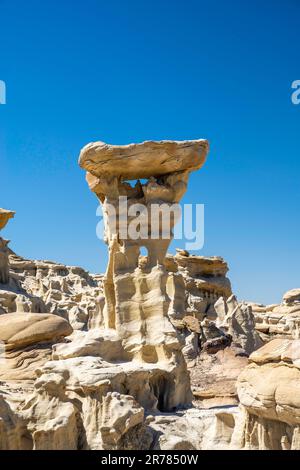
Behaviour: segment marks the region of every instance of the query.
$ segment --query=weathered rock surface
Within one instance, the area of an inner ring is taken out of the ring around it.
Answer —
[[[266,341],[273,338],[279,338],[296,339],[300,338],[300,310],[299,289],[294,289],[287,292],[284,296],[281,304],[268,306],[253,304],[252,308],[255,319],[255,328]]]
[[[208,151],[208,142],[205,140],[194,140],[190,141],[147,141],[142,143],[125,145],[110,145],[103,142],[97,142],[89,144],[81,150],[79,162],[80,166],[95,176],[107,179],[112,176],[121,177],[125,180],[143,178],[183,171],[193,171],[199,169],[205,162]]]
[[[195,365],[190,369],[192,389],[196,402],[197,406],[201,406],[206,407],[236,405],[239,403],[236,386],[237,378],[248,363],[248,359],[243,350],[235,347],[228,347],[218,351],[214,354],[209,354],[204,351],[199,356]]]
[[[5,227],[9,220],[9,219],[13,218],[15,213],[14,211],[6,210],[2,208],[0,208],[0,230],[1,230]]]
[[[241,374],[237,382],[237,386],[240,402],[245,408],[247,413],[242,432],[245,447],[252,449],[269,449],[273,450],[284,449],[300,450],[300,435],[299,431],[300,415],[300,340],[274,339],[250,356],[251,363]]]
[[[89,274],[83,268],[72,266],[67,266],[49,261],[35,261],[24,259],[9,250],[9,283],[4,286],[0,286],[0,305],[3,313],[19,312],[44,313],[52,313],[68,320],[74,329],[87,329],[89,320],[92,324],[101,304],[102,286],[102,276]]]
[[[70,335],[73,331],[69,323],[63,319],[55,315],[47,314],[35,314],[11,313],[11,314],[0,315],[0,340],[4,346],[5,350],[17,349],[28,345],[42,342],[58,340],[62,337]]]
[[[169,244],[173,237],[172,230],[175,221],[170,219],[169,235],[165,236],[164,222],[159,218],[150,217],[158,202],[167,208],[180,201],[186,190],[190,171],[200,168],[205,162],[208,146],[207,141],[171,142],[167,141],[153,142],[123,146],[111,146],[101,143],[90,144],[82,150],[79,162],[81,167],[87,170],[87,179],[90,189],[95,193],[102,205],[105,221],[105,240],[109,248],[109,260],[107,270],[103,280],[105,303],[102,314],[102,327],[114,330],[122,342],[123,354],[119,357],[119,361],[129,360],[134,361],[147,369],[151,363],[153,369],[158,368],[164,370],[159,385],[155,382],[155,389],[160,396],[164,387],[169,393],[159,400],[166,411],[191,402],[189,377],[176,330],[169,319],[168,313],[170,301],[167,291],[168,273],[165,266],[165,258]],[[143,225],[145,232],[143,237],[135,237],[121,224],[124,219]],[[144,219],[132,214],[130,209],[139,204],[139,213],[143,215]],[[148,255],[144,260],[140,260],[140,248],[147,247]],[[126,180],[138,179],[133,189]],[[121,197],[126,200],[126,206],[120,206]],[[147,182],[142,184],[138,178],[149,178]],[[158,225],[153,236],[154,225],[158,219]],[[111,209],[117,217],[110,218]]]
[[[168,317],[169,298],[166,291],[168,273],[164,265],[165,253],[172,237],[149,240],[146,265],[139,265],[140,243],[133,238],[122,238],[118,227],[115,233],[108,217],[105,236],[109,247],[109,261],[106,274],[103,279],[103,300],[100,282],[77,268],[67,268],[48,262],[30,262],[10,253],[10,278],[2,293],[2,339],[4,346],[2,357],[4,366],[1,371],[0,396],[4,399],[12,422],[21,423],[13,428],[10,443],[0,434],[0,448],[23,448],[22,436],[26,435],[26,448],[39,449],[112,449],[132,448],[132,442],[138,442],[138,435],[141,431],[145,436],[137,446],[150,448],[155,431],[147,430],[144,417],[145,410],[154,412],[174,410],[191,402],[192,398],[189,376],[177,332]],[[82,151],[80,163],[89,171],[88,182],[107,210],[107,203],[114,204],[117,196],[125,196],[129,206],[137,201],[150,208],[157,199],[169,205],[178,202],[186,190],[189,171],[203,166],[208,148],[206,141],[196,141],[192,143],[148,143],[112,149],[113,161],[97,146],[96,155]],[[123,179],[136,177],[150,177],[146,184],[139,183],[133,190]],[[16,382],[23,382],[21,387],[15,386]],[[74,334],[70,324],[75,328]]]
[[[130,233],[123,234],[122,219],[139,224],[144,220],[130,211],[136,203],[150,211],[158,202],[169,208],[180,201],[187,189],[189,173],[204,165],[208,148],[206,140],[179,142],[147,142],[122,146],[112,146],[99,142],[86,146],[80,154],[80,164],[87,172],[88,185],[103,205],[105,222],[105,238],[109,251],[109,262],[104,276],[90,274],[80,268],[46,261],[27,261],[11,251],[6,240],[0,238],[0,449],[101,449],[118,450],[145,449],[300,449],[300,348],[299,339],[300,311],[300,289],[295,289],[285,294],[281,305],[266,306],[237,301],[227,277],[228,266],[222,258],[190,255],[187,250],[178,250],[175,256],[166,253],[173,234],[174,219],[170,219],[171,229],[166,238],[162,220],[158,219],[157,238],[137,239]],[[0,230],[15,213],[0,209]],[[146,233],[152,235],[153,219],[146,219]],[[109,213],[112,206],[119,222],[115,226]],[[141,247],[147,247],[148,256],[141,257]],[[119,197],[126,200],[126,208],[119,206]],[[136,180],[134,187],[126,180]]]
[[[0,237],[0,285],[9,283],[9,262],[8,255],[9,251],[8,246],[9,241],[4,239]],[[0,208],[0,231],[4,228],[10,219],[14,217],[15,212],[7,210]],[[1,310],[0,313],[1,315]]]
[[[167,254],[165,261],[165,266],[169,273],[167,291],[172,300],[169,310],[170,317],[177,319],[181,319],[183,315],[190,314],[202,321],[205,316],[215,320],[217,316],[215,308],[215,303],[220,298],[226,299],[232,295],[231,284],[226,275],[228,271],[228,264],[220,257],[207,257],[191,255],[185,250],[179,250],[175,256]]]

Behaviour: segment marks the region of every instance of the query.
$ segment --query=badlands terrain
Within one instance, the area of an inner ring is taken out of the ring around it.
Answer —
[[[300,288],[287,292],[279,305],[262,305],[238,300],[232,291],[227,264],[222,258],[197,256],[180,249],[174,256],[167,252],[172,237],[142,240],[124,238],[119,224],[114,228],[108,215],[109,204],[119,210],[117,202],[120,196],[126,197],[128,208],[137,201],[148,209],[159,200],[167,205],[178,203],[188,188],[188,175],[204,166],[209,144],[204,140],[177,142],[167,141],[115,146],[97,142],[82,148],[79,164],[85,170],[88,184],[103,206],[106,215],[105,238],[109,252],[108,267],[103,275],[90,274],[80,267],[64,265],[49,261],[28,260],[15,253],[4,238],[0,238],[0,450],[49,449],[55,450],[98,449],[120,450],[141,449],[189,450],[214,449],[300,449]],[[14,216],[14,212],[0,209],[0,233]],[[149,256],[141,256],[140,251],[145,245]],[[134,187],[129,180],[138,180]]]

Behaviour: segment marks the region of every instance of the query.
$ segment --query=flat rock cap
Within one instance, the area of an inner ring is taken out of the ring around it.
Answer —
[[[110,177],[114,176],[127,180],[132,180],[140,178],[148,178],[152,176],[158,176],[186,170],[191,171],[201,168],[205,162],[209,148],[208,140],[198,140],[174,141],[146,141],[142,143],[123,145],[110,145],[103,142],[96,142],[86,145],[81,151],[79,159],[79,165],[84,169],[95,176],[100,177]]]

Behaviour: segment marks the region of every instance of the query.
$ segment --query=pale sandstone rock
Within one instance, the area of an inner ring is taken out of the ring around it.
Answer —
[[[31,448],[31,441],[29,433],[26,433],[26,428],[25,421],[21,418],[15,414],[11,407],[0,393],[0,450],[26,450]]]
[[[9,241],[4,239],[0,237],[0,285],[9,283],[9,264],[8,255],[9,251],[8,246]],[[4,228],[10,219],[14,217],[15,212],[7,210],[0,208],[0,232]]]
[[[288,304],[296,302],[299,302],[300,304],[300,288],[296,288],[298,289],[293,289],[285,293],[283,297],[283,301]]]
[[[19,403],[12,411],[24,421],[29,441],[29,449],[130,448],[140,432],[145,429],[144,410],[165,411],[181,407],[191,400],[189,377],[175,328],[169,321],[168,312],[170,301],[166,289],[168,274],[163,263],[172,235],[167,239],[150,240],[147,245],[148,256],[144,264],[139,261],[140,243],[132,239],[120,239],[121,232],[114,233],[108,218],[106,224],[106,238],[110,253],[107,271],[103,281],[105,304],[101,293],[87,275],[82,279],[84,273],[72,268],[65,269],[50,262],[28,262],[11,253],[11,270],[13,274],[7,289],[6,314],[2,315],[3,321],[10,320],[2,334],[6,348],[14,352],[23,347],[21,361],[29,351],[25,348],[32,346],[30,353],[37,350],[41,342],[49,341],[51,349],[51,358],[46,362],[50,348],[35,362],[32,356],[30,366],[36,366],[37,377],[31,398],[26,399],[18,394],[10,381],[6,382],[10,391],[7,403]],[[92,144],[81,153],[80,163],[88,172],[88,182],[106,209],[106,203],[115,203],[115,198],[120,195],[126,196],[129,206],[138,200],[149,208],[157,200],[170,204],[178,202],[186,191],[189,172],[202,166],[209,146],[206,141],[187,142],[154,142],[121,147]],[[31,295],[41,299],[50,315],[25,313],[33,309],[29,299]],[[67,318],[77,330],[69,338],[69,343],[51,344],[72,332],[71,326],[60,317]],[[147,184],[139,183],[133,188],[123,180],[137,177],[149,177]],[[23,376],[23,390],[32,388],[32,376]],[[146,432],[147,437],[141,445],[150,447],[153,432]],[[91,308],[87,307],[92,292],[95,298]],[[19,368],[18,357],[9,357]],[[14,305],[19,313],[10,313]],[[84,290],[87,296],[87,304],[83,300]],[[17,429],[15,439],[19,439]]]
[[[15,213],[14,211],[7,210],[0,208],[0,230],[1,230],[5,227],[9,220],[10,219],[14,217]]]
[[[34,381],[36,378],[36,370],[52,358],[52,343],[50,342],[35,345],[31,344],[31,345],[14,350],[4,351],[3,344],[0,348],[0,379],[7,383],[11,381]],[[23,387],[23,384],[19,386]]]
[[[183,255],[181,250],[174,256],[167,254],[165,261],[165,265],[170,274],[169,276],[167,290],[170,296],[175,300],[170,304],[169,315],[173,318],[181,318],[186,313],[196,316],[200,320],[207,316],[214,321],[217,316],[215,308],[215,303],[221,298],[226,299],[232,295],[231,285],[229,280],[226,276],[228,269],[227,263],[221,257],[207,257],[191,255],[185,250]]]
[[[4,239],[0,237],[0,285],[3,284],[7,284],[9,281],[9,259],[8,255],[9,251],[8,246],[9,241]]]
[[[11,314],[0,315],[0,339],[6,350],[11,350],[42,342],[52,341],[71,334],[73,330],[67,321],[55,315],[45,314],[29,314],[11,313]]]
[[[81,268],[73,266],[67,266],[49,261],[33,261],[24,259],[10,251],[9,256],[9,269],[10,277],[9,284],[5,286],[5,290],[0,288],[0,304],[6,313],[17,312],[46,313],[53,313],[67,319],[74,329],[83,330],[88,329],[88,322],[92,326],[94,316],[100,315],[99,308],[101,311],[102,276],[89,274]]]
[[[226,302],[222,302],[218,301],[216,308],[217,308],[218,316],[217,325],[226,331],[231,335],[233,342],[241,346],[245,350],[248,355],[263,345],[263,342],[259,335],[255,329],[255,317],[254,317],[251,305],[245,304],[238,302],[236,297],[233,295],[228,298]]]
[[[125,180],[143,178],[148,178],[152,176],[161,175],[182,171],[193,171],[199,169],[205,162],[208,149],[208,142],[205,140],[195,140],[193,141],[147,141],[142,143],[125,145],[120,146],[116,145],[110,145],[103,142],[97,142],[89,144],[82,149],[79,161],[80,166],[95,176],[100,177],[104,177],[107,181],[110,176],[121,177]]]
[[[8,381],[17,380],[35,380],[36,376],[35,371],[45,363],[52,358],[52,347],[55,342],[62,341],[64,337],[72,333],[72,329],[66,320],[51,314],[40,314],[13,313],[0,316],[0,379]]]
[[[228,267],[222,258],[210,258],[190,255],[186,250],[179,250],[175,256],[165,254],[171,239],[148,241],[148,257],[140,257],[139,252],[144,243],[123,239],[113,231],[107,218],[105,234],[110,253],[108,268],[105,277],[90,275],[80,268],[68,267],[47,261],[25,261],[7,249],[6,254],[10,261],[8,281],[0,292],[0,317],[28,316],[33,311],[40,320],[47,313],[61,321],[68,319],[75,331],[68,325],[64,335],[56,334],[59,329],[38,334],[34,331],[39,325],[32,324],[29,329],[7,335],[4,363],[0,363],[0,449],[184,449],[269,448],[299,448],[298,415],[297,389],[299,365],[298,345],[290,343],[256,351],[250,358],[251,363],[239,380],[242,396],[240,409],[202,410],[195,408],[175,413],[176,409],[187,405],[191,399],[189,378],[184,357],[189,364],[197,406],[228,406],[238,403],[234,381],[247,362],[245,351],[234,346],[225,348],[220,342],[231,335],[249,354],[262,344],[254,328],[254,315],[259,330],[259,316],[267,316],[269,324],[265,335],[278,334],[274,331],[296,331],[298,310],[297,298],[291,297],[280,306],[244,305],[231,298],[231,285],[226,275]],[[88,172],[87,181],[105,208],[108,201],[113,204],[118,195],[125,196],[130,205],[138,201],[149,207],[157,200],[170,204],[178,202],[186,191],[189,173],[204,163],[208,147],[205,141],[182,142],[161,142],[122,146],[109,146],[102,143],[90,144],[81,152],[80,163]],[[270,379],[269,387],[260,394],[261,368]],[[139,182],[133,188],[125,179],[150,178],[146,185]],[[204,344],[210,347],[211,355],[204,352]],[[276,366],[280,373],[270,371]]]
[[[194,367],[190,369],[192,389],[195,399],[200,402],[202,406],[206,407],[238,404],[238,398],[235,384],[239,375],[248,363],[248,359],[241,349],[233,347],[228,347],[213,354],[209,354],[205,352],[201,352]]]
[[[163,379],[166,389],[173,388],[180,378],[184,385],[171,394],[173,401],[168,398],[168,407],[172,408],[190,402],[189,378],[175,328],[169,321],[168,312],[170,300],[167,294],[168,274],[165,267],[165,256],[172,237],[172,232],[167,239],[163,235],[163,227],[159,225],[157,238],[150,237],[139,239],[124,236],[120,220],[115,228],[109,216],[110,205],[115,208],[117,216],[125,216],[131,220],[130,209],[133,204],[138,203],[151,212],[153,203],[161,202],[168,206],[179,201],[186,191],[189,172],[201,167],[204,163],[208,149],[207,141],[186,142],[145,142],[141,144],[125,146],[111,146],[101,143],[90,144],[82,150],[79,162],[81,167],[87,170],[87,180],[91,190],[95,193],[103,206],[105,221],[105,240],[109,247],[109,262],[103,282],[105,299],[103,311],[103,327],[114,329],[121,340],[125,356],[146,367],[150,363],[154,368],[156,363],[167,371]],[[142,184],[138,181],[133,189],[125,180],[149,177],[148,183]],[[148,249],[148,257],[141,263],[139,257],[142,245]],[[125,197],[127,202],[126,209],[120,209],[119,196]],[[146,228],[150,235],[152,228],[152,221],[148,220]]]
[[[275,339],[250,356],[251,363],[240,375],[237,384],[239,398],[241,403],[246,410],[246,416],[243,431],[244,444],[246,448],[255,449],[300,449],[299,429],[300,421],[300,345],[299,341],[293,341],[281,339]]]
[[[35,387],[33,395],[20,408],[19,412],[22,417],[27,423],[27,429],[32,437],[32,450],[76,450],[78,447],[77,410],[74,404],[67,400],[65,389],[65,378],[54,374],[45,380],[41,376],[35,383]]]

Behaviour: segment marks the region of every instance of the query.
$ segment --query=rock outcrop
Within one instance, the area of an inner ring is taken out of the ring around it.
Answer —
[[[172,231],[175,221],[174,217],[167,211],[173,211],[174,204],[178,203],[186,191],[189,173],[201,167],[205,161],[209,145],[204,140],[194,141],[176,142],[163,141],[124,146],[111,146],[100,142],[86,146],[80,154],[80,166],[87,171],[87,179],[90,189],[95,193],[102,205],[105,221],[105,240],[109,248],[109,260],[107,270],[103,280],[105,300],[101,326],[115,330],[122,342],[123,354],[115,361],[134,360],[143,368],[162,369],[161,378],[154,378],[153,388],[159,396],[158,400],[166,411],[191,402],[189,378],[176,330],[169,320],[168,313],[170,301],[167,291],[168,273],[165,266],[165,259],[168,247],[173,235]],[[149,256],[140,264],[140,247],[146,247]],[[164,210],[161,220],[160,212],[153,217],[154,213],[158,206]],[[167,212],[169,216],[169,226],[165,227],[165,216]],[[133,188],[127,181],[138,179]],[[139,233],[130,231],[131,227],[139,227]],[[141,183],[140,179],[148,178],[147,183]]]
[[[26,260],[9,250],[9,283],[0,287],[0,313],[22,312],[39,313],[52,313],[60,316],[69,321],[75,330],[87,330],[89,322],[93,322],[93,318],[97,315],[103,294],[102,287],[102,276],[90,274],[80,267],[72,266],[67,266],[49,261]]]
[[[206,317],[215,320],[217,316],[215,305],[219,298],[228,299],[232,294],[231,285],[230,281],[226,276],[228,269],[227,263],[221,257],[207,257],[191,255],[185,250],[178,250],[176,256],[167,255],[165,261],[165,266],[169,273],[167,288],[168,293],[172,300],[169,310],[169,317],[176,319],[180,319],[185,315],[191,315],[202,321]]]
[[[227,277],[228,265],[222,258],[195,256],[180,248],[175,256],[167,253],[176,220],[176,206],[186,191],[190,172],[199,169],[204,164],[208,149],[206,140],[178,142],[166,141],[114,146],[98,142],[85,146],[80,155],[79,165],[86,170],[89,187],[96,194],[103,208],[105,227],[104,238],[109,250],[109,261],[105,275],[92,275],[80,268],[47,261],[34,261],[23,259],[8,248],[8,241],[0,238],[0,449],[65,449],[152,450],[237,449],[300,449],[300,413],[299,390],[300,350],[299,337],[300,289],[294,289],[286,293],[281,304],[265,306],[236,300]],[[0,209],[0,230],[15,213]],[[148,256],[141,256],[141,248],[147,248]],[[161,213],[151,217],[159,205]]]
[[[0,285],[9,283],[9,262],[8,255],[9,251],[8,246],[9,241],[4,239],[0,237]],[[15,212],[7,210],[0,208],[0,232],[4,228],[10,219],[14,217]]]
[[[243,447],[249,449],[290,450],[300,450],[300,340],[274,339],[261,348],[250,356],[250,363],[240,375],[237,384],[238,394],[241,405],[246,409],[246,415],[243,425],[240,429],[240,442]]]
[[[217,325],[222,329],[226,331],[231,335],[233,343],[234,343],[242,347],[248,355],[263,345],[263,341],[255,329],[255,318],[251,306],[240,303],[234,295],[233,295],[225,301],[223,299],[219,299],[215,307],[218,313]]]
[[[283,296],[282,303],[278,305],[272,305],[266,306],[258,304],[250,304],[255,318],[255,327],[256,329],[266,341],[275,338],[279,338],[296,339],[300,338],[300,289],[294,289],[289,291]]]

